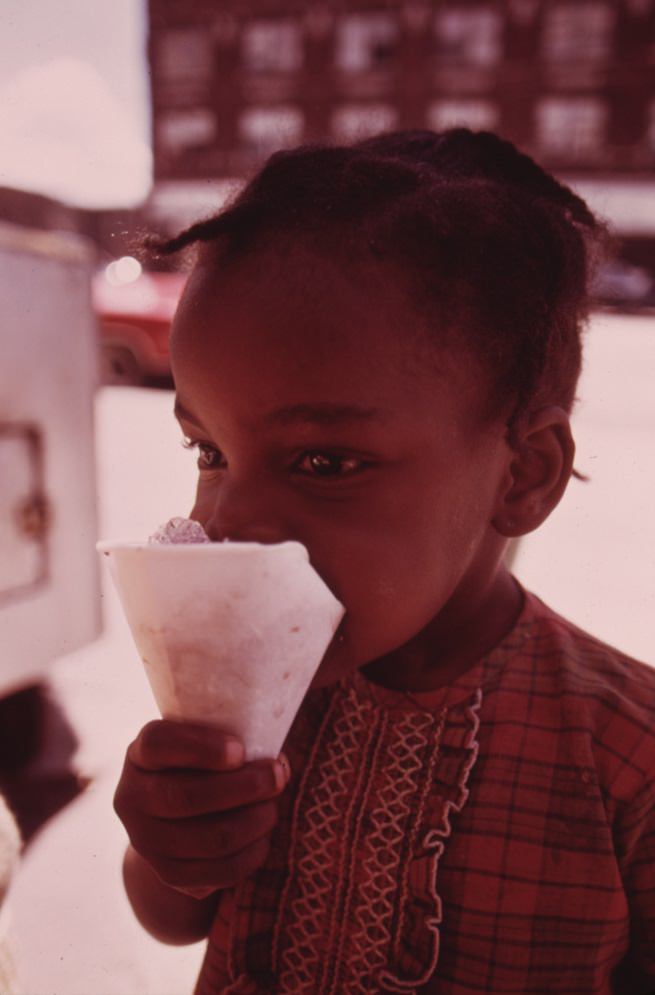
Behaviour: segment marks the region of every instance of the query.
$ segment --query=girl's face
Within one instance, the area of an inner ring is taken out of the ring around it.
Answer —
[[[502,420],[484,425],[477,416],[486,396],[486,378],[473,360],[427,346],[404,284],[391,269],[360,266],[349,271],[306,249],[287,252],[258,252],[226,268],[199,266],[191,277],[174,322],[171,351],[177,394],[176,413],[185,437],[198,450],[198,492],[191,516],[202,523],[212,539],[252,540],[268,543],[292,539],[305,543],[314,566],[346,608],[346,617],[320,668],[316,683],[328,683],[407,644],[448,606],[462,602],[461,593],[487,583],[502,554],[503,541],[491,524],[496,499],[506,475],[510,452]]]

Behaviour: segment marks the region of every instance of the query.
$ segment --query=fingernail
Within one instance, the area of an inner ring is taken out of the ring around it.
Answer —
[[[274,764],[274,776],[276,789],[280,791],[285,788],[288,781],[288,770],[281,761],[280,757]]]
[[[226,741],[225,746],[225,755],[226,763],[231,766],[238,767],[242,765],[244,760],[244,752],[242,742],[235,738],[231,738]]]
[[[278,761],[283,770],[285,781],[285,785],[290,779],[291,774],[290,765],[288,759],[284,753],[281,753],[278,758]]]

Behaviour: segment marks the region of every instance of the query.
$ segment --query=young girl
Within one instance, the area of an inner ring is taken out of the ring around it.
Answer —
[[[376,993],[639,995],[655,988],[655,672],[575,628],[519,585],[503,564],[507,542],[535,530],[558,504],[572,473],[574,450],[569,421],[578,376],[590,267],[603,231],[582,201],[505,141],[460,130],[388,134],[350,147],[307,147],[274,155],[229,208],[164,246],[169,253],[199,242],[198,256],[174,323],[171,348],[179,419],[187,445],[198,449],[198,495],[192,513],[214,540],[299,541],[347,611],[279,757],[245,764],[241,742],[217,729],[166,721],[149,722],[129,748],[115,803],[131,839],[124,880],[137,917],[150,932],[169,944],[209,938],[196,994],[347,995]]]

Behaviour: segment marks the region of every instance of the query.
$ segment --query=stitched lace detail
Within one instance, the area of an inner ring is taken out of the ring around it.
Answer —
[[[413,992],[433,974],[438,958],[438,933],[443,911],[436,890],[437,864],[450,831],[449,810],[460,810],[468,794],[465,783],[476,757],[477,712],[481,696],[479,691],[459,727],[449,737],[451,754],[455,754],[454,780],[436,802],[432,796],[447,715],[415,711],[396,716],[357,695],[352,688],[335,697],[317,740],[297,796],[289,857],[289,875],[280,903],[274,941],[273,969],[278,995],[369,995],[376,992]]]
[[[393,740],[388,750],[388,762],[385,768],[385,782],[380,791],[378,805],[371,816],[372,833],[364,841],[363,880],[359,893],[359,904],[354,914],[356,926],[351,938],[352,952],[349,967],[348,989],[355,995],[366,995],[370,990],[366,979],[378,975],[386,966],[390,948],[396,960],[403,933],[404,913],[408,895],[409,860],[403,858],[403,851],[413,853],[424,812],[425,802],[437,753],[435,748],[429,753],[427,770],[423,771],[422,755],[432,733],[437,747],[443,726],[443,716],[435,730],[432,718],[421,714],[409,714],[395,727]],[[397,928],[392,935],[392,908],[397,891],[399,910]],[[414,807],[413,820],[409,819]]]
[[[433,911],[425,916],[425,927],[431,931],[433,940],[432,955],[419,975],[415,976],[415,968],[400,945],[402,930],[398,931],[394,951],[397,964],[401,966],[405,959],[410,965],[409,972],[403,979],[401,971],[382,970],[379,975],[379,981],[383,991],[404,993],[414,995],[418,987],[426,983],[434,973],[439,959],[439,928],[443,919],[442,903],[437,890],[437,876],[439,860],[445,849],[445,840],[450,836],[452,829],[450,818],[451,811],[460,812],[469,796],[467,781],[478,755],[479,746],[477,738],[480,723],[479,712],[482,701],[482,690],[477,688],[472,700],[465,709],[465,733],[457,775],[454,779],[452,796],[442,797],[440,816],[424,836],[422,842],[428,869],[424,877],[426,884],[426,895]],[[441,748],[454,747],[461,735],[460,731],[453,736],[446,725],[442,724],[438,738]],[[433,755],[431,767],[434,773],[437,758]],[[405,904],[404,909],[412,908]]]
[[[293,825],[289,865],[289,878],[280,905],[289,910],[278,916],[275,947],[279,949],[283,924],[288,942],[280,962],[280,992],[326,992],[324,976],[333,966],[325,962],[323,952],[326,947],[339,956],[341,924],[339,914],[343,893],[353,875],[354,847],[350,852],[341,845],[345,826],[356,824],[365,808],[369,787],[365,780],[366,771],[361,759],[375,738],[376,724],[370,721],[374,706],[369,702],[361,702],[352,691],[344,699],[341,714],[337,714],[337,695],[326,716],[301,785]],[[321,784],[321,788],[302,814],[303,803],[310,779]],[[331,733],[318,770],[315,765],[327,728]],[[290,899],[292,887],[297,893]]]

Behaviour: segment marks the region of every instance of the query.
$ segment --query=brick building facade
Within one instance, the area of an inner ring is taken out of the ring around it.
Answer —
[[[320,139],[346,140],[394,127],[444,127],[456,123],[499,130],[554,170],[590,174],[648,174],[655,168],[655,3],[651,0],[511,0],[505,3],[457,0],[376,0],[220,0],[149,0],[153,122],[156,181],[243,176],[276,148]]]

